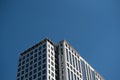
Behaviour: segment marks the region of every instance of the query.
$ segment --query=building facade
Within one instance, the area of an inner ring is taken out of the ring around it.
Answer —
[[[60,41],[57,45],[53,44],[49,39],[45,38],[45,39],[36,44],[32,47],[26,50],[20,54],[18,62],[17,79],[18,80],[104,80],[101,75],[94,70],[79,54],[75,51],[75,49],[70,46],[68,42],[64,40]]]

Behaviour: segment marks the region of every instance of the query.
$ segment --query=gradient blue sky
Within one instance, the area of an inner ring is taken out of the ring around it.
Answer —
[[[34,44],[46,37],[50,38],[53,42],[57,43],[59,41],[63,39],[66,39],[80,54],[84,59],[88,61],[88,63],[92,65],[92,67],[98,71],[106,80],[120,80],[120,0],[1,0],[0,3],[0,57],[0,80],[16,80],[17,64],[17,60],[20,53]]]

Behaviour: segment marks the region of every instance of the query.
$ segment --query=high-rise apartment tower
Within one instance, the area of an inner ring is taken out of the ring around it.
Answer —
[[[61,41],[57,44],[55,44],[48,39],[46,37],[45,39],[36,44],[30,48],[21,53],[19,57],[18,64],[17,76],[17,80],[104,80],[102,76],[93,69],[78,53],[67,41],[63,40]]]

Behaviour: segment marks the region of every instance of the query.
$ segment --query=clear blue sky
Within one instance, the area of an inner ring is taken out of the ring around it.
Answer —
[[[120,80],[120,0],[1,0],[0,3],[0,57],[0,80],[16,80],[17,64],[17,60],[20,53],[34,44],[46,37],[50,38],[53,42],[57,43],[59,41],[63,39],[65,39],[79,52],[82,57],[87,60],[89,64],[91,64],[93,68],[97,70],[106,80]]]

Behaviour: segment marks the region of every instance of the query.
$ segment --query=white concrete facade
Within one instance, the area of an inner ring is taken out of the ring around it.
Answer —
[[[101,75],[94,70],[78,53],[68,42],[64,40],[60,41],[57,45],[53,44],[50,40],[46,38],[46,39],[43,40],[36,44],[32,47],[26,50],[20,54],[18,62],[17,80],[104,80]]]

